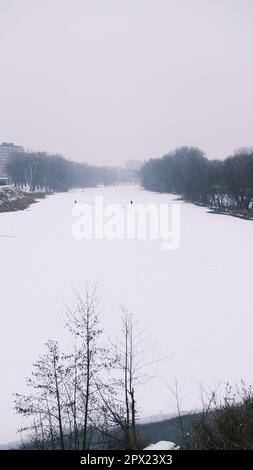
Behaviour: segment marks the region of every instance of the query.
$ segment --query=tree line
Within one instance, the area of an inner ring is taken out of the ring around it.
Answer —
[[[141,178],[143,187],[148,190],[171,193],[181,195],[185,200],[204,205],[218,210],[232,212],[245,215],[252,215],[253,199],[253,149],[241,149],[231,156],[223,160],[208,160],[200,149],[193,147],[180,147],[158,159],[151,159],[144,164],[140,171]]]
[[[123,168],[113,167],[102,167],[94,166],[84,163],[73,162],[64,158],[60,155],[50,155],[44,152],[16,152],[11,157],[7,165],[8,175],[15,186],[21,189],[27,188],[31,191],[41,190],[50,191],[66,191],[71,188],[80,187],[90,187],[100,185],[98,184],[110,185],[134,180],[135,176],[132,171]]]

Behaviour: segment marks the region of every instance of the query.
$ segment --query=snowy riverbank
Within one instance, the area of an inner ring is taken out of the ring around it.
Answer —
[[[9,212],[27,209],[31,204],[38,202],[38,199],[44,199],[47,193],[43,192],[35,192],[23,191],[19,189],[14,186],[0,186],[0,212]]]

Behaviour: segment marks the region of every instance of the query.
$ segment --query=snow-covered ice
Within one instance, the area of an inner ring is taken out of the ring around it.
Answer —
[[[178,446],[174,443],[170,441],[160,441],[154,444],[151,444],[148,446],[143,449],[145,450],[179,450],[179,446]]]
[[[169,360],[156,363],[155,378],[140,388],[138,394],[143,416],[175,412],[167,384],[172,384],[176,375],[181,388],[182,406],[184,410],[199,406],[200,398],[199,385],[214,386],[222,380],[252,382],[253,326],[253,255],[253,222],[220,215],[208,214],[206,209],[181,202],[181,246],[175,251],[161,251],[159,241],[116,241],[98,240],[76,241],[71,237],[73,201],[93,203],[95,195],[103,195],[106,202],[114,202],[124,205],[130,202],[159,203],[171,201],[174,196],[149,192],[130,186],[117,187],[92,189],[53,195],[22,212],[0,213],[1,313],[0,346],[1,401],[0,412],[1,419],[0,442],[15,440],[19,418],[12,413],[13,393],[25,391],[25,377],[31,373],[31,365],[44,350],[43,344],[49,337],[58,339],[67,345],[68,341],[64,327],[65,305],[74,301],[74,291],[80,291],[87,281],[91,287],[97,282],[100,298],[100,310],[104,326],[111,336],[117,331],[120,323],[120,305],[126,306],[146,330],[150,340],[158,341],[161,355],[169,355]]]

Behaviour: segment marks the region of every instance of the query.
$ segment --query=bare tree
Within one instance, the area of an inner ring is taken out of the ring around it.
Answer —
[[[102,330],[100,327],[97,311],[97,302],[96,289],[89,291],[87,287],[83,296],[77,295],[76,305],[72,309],[68,309],[67,318],[67,328],[74,337],[76,352],[75,350],[74,384],[74,409],[75,421],[77,412],[82,416],[82,450],[88,449],[89,445],[89,434],[88,429],[91,422],[90,418],[95,414],[97,409],[96,400],[98,395],[97,390],[97,384],[100,383],[100,373],[102,369],[106,368],[106,357],[105,350],[100,341]]]
[[[107,431],[111,432],[111,438],[115,437],[115,445],[128,449],[134,449],[143,448],[143,444],[138,433],[136,426],[136,422],[138,415],[138,409],[136,403],[136,387],[151,379],[150,375],[145,373],[145,368],[156,361],[152,357],[148,357],[152,349],[143,334],[143,332],[133,320],[132,316],[126,309],[122,308],[122,325],[120,338],[115,342],[111,342],[112,367],[114,375],[110,380],[110,384],[101,391],[99,390],[102,406],[103,414],[107,423]],[[121,438],[119,440],[119,434],[121,434]]]
[[[63,450],[65,447],[64,435],[65,417],[65,409],[67,405],[65,401],[65,396],[62,388],[65,375],[65,369],[57,342],[51,341],[46,342],[47,353],[40,357],[38,361],[34,364],[34,370],[31,378],[27,379],[27,386],[32,389],[32,393],[28,395],[15,394],[15,411],[27,418],[32,417],[32,425],[21,429],[27,431],[34,431],[37,441],[44,443],[50,440],[52,448],[59,447]]]
[[[86,288],[85,294],[77,296],[74,307],[68,308],[66,325],[73,338],[73,349],[70,354],[60,353],[58,343],[50,340],[46,343],[47,351],[34,365],[34,370],[27,383],[32,392],[27,395],[15,395],[15,408],[16,412],[29,419],[29,424],[21,429],[29,435],[30,440],[36,448],[63,449],[88,449],[95,444],[105,448],[111,445],[120,448],[133,449],[144,448],[139,436],[136,422],[138,414],[136,403],[136,386],[150,379],[150,375],[144,374],[145,367],[155,362],[147,353],[152,350],[143,336],[143,331],[133,322],[132,315],[123,309],[121,336],[114,342],[110,341],[110,347],[105,347],[97,310],[97,303],[96,289],[90,291]]]

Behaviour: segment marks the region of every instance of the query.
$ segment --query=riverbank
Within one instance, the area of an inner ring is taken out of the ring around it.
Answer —
[[[39,199],[44,199],[48,195],[53,193],[39,191],[33,192],[23,191],[13,186],[2,186],[0,189],[0,212],[11,212],[15,211],[24,210],[28,208],[32,204],[37,203]]]
[[[253,221],[253,208],[250,208],[248,211],[223,207],[217,207],[209,205],[209,206],[205,204],[188,199],[185,199],[181,196],[177,194],[171,193],[162,192],[150,190],[143,187],[141,188],[144,190],[150,191],[156,194],[166,194],[170,197],[171,195],[175,196],[175,197],[174,201],[178,201],[181,202],[195,205],[207,209],[207,213],[212,214],[229,216],[245,220]]]
[[[226,210],[226,208],[216,208],[210,207],[212,208],[208,208],[208,213],[213,214],[217,214],[231,216],[236,218],[240,218],[240,219],[252,221],[253,219],[253,210],[251,209],[247,212],[246,213],[242,211],[241,212],[237,210]]]

